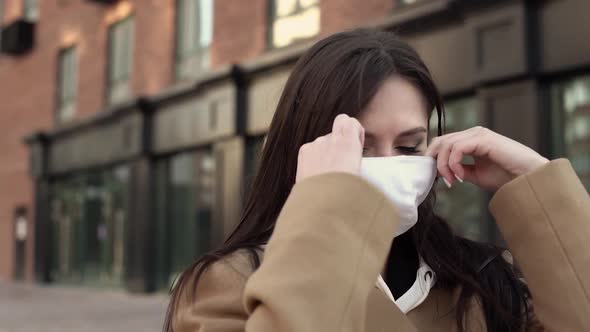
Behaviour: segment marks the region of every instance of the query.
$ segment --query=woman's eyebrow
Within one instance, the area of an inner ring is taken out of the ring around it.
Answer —
[[[426,133],[427,129],[424,127],[415,127],[417,128],[410,129],[403,132],[398,135],[397,138],[403,138],[416,135],[417,134],[422,133]],[[375,134],[366,131],[365,134],[365,139],[372,140],[376,138]]]
[[[424,127],[418,127],[411,129],[403,132],[398,135],[398,138],[401,138],[415,135],[421,133],[426,133],[427,131],[428,130]]]

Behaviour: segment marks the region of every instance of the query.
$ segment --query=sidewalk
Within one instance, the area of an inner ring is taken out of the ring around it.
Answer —
[[[128,294],[123,291],[77,288],[69,288],[57,286],[46,287],[26,284],[14,284],[0,281],[0,332],[105,332],[128,332],[132,331],[153,332],[161,331],[168,298],[164,294],[150,295],[138,295]]]

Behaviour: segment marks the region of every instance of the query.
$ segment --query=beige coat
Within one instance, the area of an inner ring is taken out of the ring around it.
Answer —
[[[382,193],[357,176],[336,173],[312,177],[295,185],[277,221],[276,228],[266,248],[261,266],[254,272],[246,253],[238,252],[210,267],[198,283],[195,301],[184,300],[172,322],[176,332],[277,331],[404,331],[455,331],[453,306],[458,293],[433,288],[424,304],[405,315],[374,285],[388,254],[396,224],[395,208]],[[499,189],[490,203],[490,209],[522,271],[534,298],[535,324],[529,331],[590,331],[590,198],[566,159],[552,161],[529,175],[521,176]],[[467,331],[485,331],[481,307],[474,300],[466,321]]]

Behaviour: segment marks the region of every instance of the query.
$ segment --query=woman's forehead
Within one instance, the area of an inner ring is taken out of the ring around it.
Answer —
[[[386,80],[381,86],[373,98],[368,105],[359,116],[359,120],[367,132],[376,136],[393,132],[398,133],[419,127],[427,127],[428,119],[427,108],[425,99],[420,90],[407,80],[398,76],[396,76]]]

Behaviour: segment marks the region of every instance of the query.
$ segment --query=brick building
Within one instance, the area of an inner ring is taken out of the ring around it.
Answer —
[[[396,31],[419,51],[432,71],[446,98],[449,130],[457,130],[481,124],[531,146],[550,158],[565,156],[571,159],[586,185],[590,187],[590,45],[585,41],[590,25],[584,14],[590,11],[590,2],[583,0],[524,1],[512,0],[189,0],[0,0],[2,50],[0,65],[0,278],[23,279],[90,286],[120,287],[139,292],[166,289],[174,275],[197,256],[223,240],[239,217],[244,189],[256,167],[257,156],[282,87],[296,58],[318,38],[350,27],[367,26]],[[488,195],[466,184],[441,193],[439,208],[462,234],[481,240],[500,241],[486,210]]]

